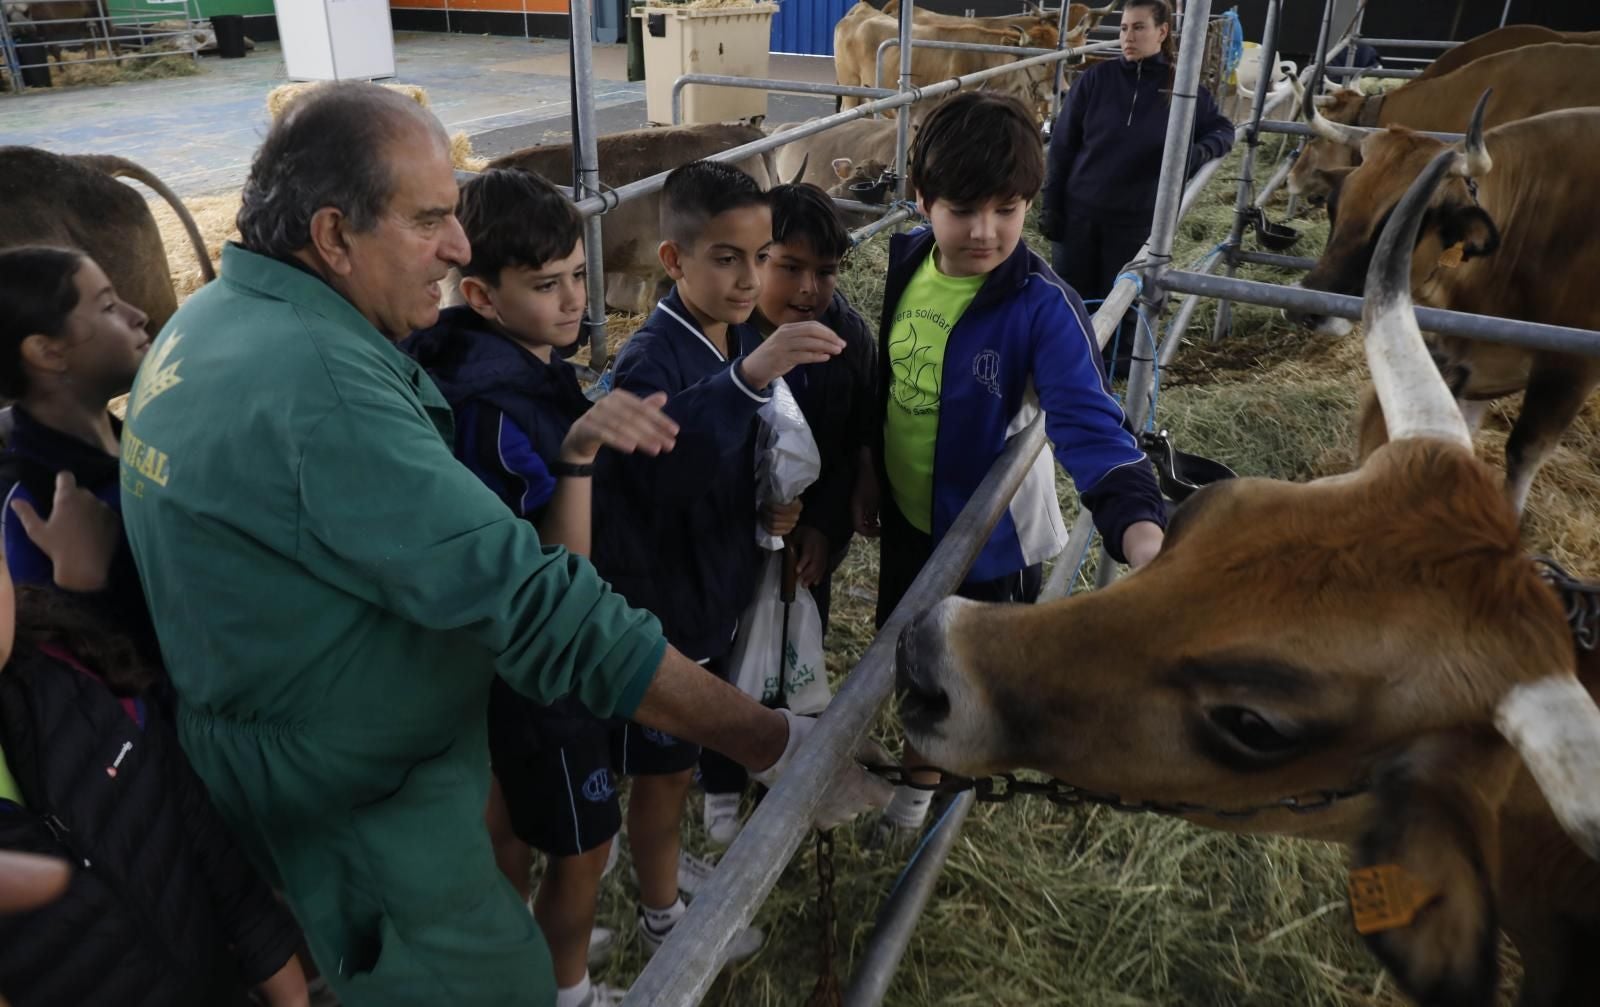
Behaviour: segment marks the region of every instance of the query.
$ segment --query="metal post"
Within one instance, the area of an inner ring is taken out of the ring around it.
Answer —
[[[25,85],[22,79],[22,72],[20,56],[11,36],[8,22],[4,15],[3,3],[0,3],[0,53],[11,68],[12,85],[15,93],[20,94],[25,90]]]
[[[1226,271],[1231,278],[1237,272],[1237,254],[1242,242],[1246,217],[1251,207],[1255,154],[1260,141],[1260,124],[1263,118],[1266,96],[1277,70],[1277,32],[1281,11],[1282,0],[1269,0],[1261,44],[1257,91],[1253,98],[1250,126],[1245,135],[1246,147],[1242,159],[1236,198],[1235,216],[1223,253],[1227,260]],[[1219,342],[1231,327],[1231,303],[1223,299],[1219,304],[1212,336],[1213,343]]]
[[[1347,33],[1347,42],[1342,53],[1342,62],[1347,67],[1354,67],[1356,59],[1357,50],[1360,42],[1360,33],[1368,0],[1360,0],[1354,20]]]
[[[900,69],[897,88],[902,94],[911,90],[913,50],[913,12],[916,0],[904,0],[900,8],[899,37],[899,47]],[[908,192],[908,174],[909,132],[911,109],[908,104],[897,112],[895,168],[896,176],[896,201],[906,201]]]
[[[843,998],[844,1007],[877,1007],[885,996],[919,919],[964,822],[975,801],[971,791],[959,795],[948,805],[915,853],[879,912],[874,929]]]
[[[579,201],[599,195],[598,137],[595,123],[594,74],[591,25],[591,0],[570,0],[570,13],[574,103],[571,111],[573,139],[574,199]],[[597,373],[603,372],[607,361],[605,295],[602,224],[598,214],[585,218],[584,226],[588,303],[584,323],[590,349],[589,367]]]
[[[1503,9],[1502,16],[1500,20],[1500,27],[1504,27],[1506,24],[1512,4],[1512,0],[1506,0],[1506,3]]]
[[[912,618],[946,596],[960,584],[1045,443],[1043,417],[1038,417],[1008,444],[831,703],[785,775],[757,808],[671,934],[634,982],[624,1003],[629,1007],[690,1007],[702,998],[720,970],[720,956],[735,932],[751,920],[809,833],[810,821],[837,772],[851,760],[892,691],[894,655],[899,634]]]
[[[1181,35],[1178,60],[1170,103],[1161,171],[1144,274],[1144,289],[1138,300],[1147,318],[1159,320],[1164,301],[1160,280],[1171,258],[1173,239],[1181,209],[1202,63],[1209,20],[1210,0],[1192,0],[1186,13],[1186,23],[1203,27]],[[1149,395],[1153,385],[1154,344],[1149,342],[1144,353],[1139,352],[1145,340],[1144,326],[1135,324],[1134,349],[1125,398],[1125,409],[1136,431],[1148,418]],[[1117,568],[1103,544],[1097,575],[1097,587],[1105,586],[1115,579]],[[1268,78],[1266,65],[1262,67],[1263,80]]]
[[[1050,119],[1052,126],[1059,114],[1061,95],[1064,83],[1065,62],[1057,62],[1054,68],[1050,107]],[[1068,18],[1071,5],[1067,0],[1062,0],[1058,16],[1058,39],[1056,47],[1058,50],[1066,47],[1066,41],[1069,25]]]
[[[1334,0],[1324,0],[1324,10],[1316,46],[1316,60],[1311,78],[1307,85],[1307,89],[1311,94],[1320,93],[1326,63]]]

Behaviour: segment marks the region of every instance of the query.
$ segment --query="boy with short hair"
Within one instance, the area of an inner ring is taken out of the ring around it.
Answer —
[[[860,453],[870,435],[875,408],[876,342],[868,326],[836,289],[839,263],[850,247],[850,238],[831,198],[820,188],[806,184],[783,184],[769,190],[773,243],[763,268],[761,291],[753,323],[765,334],[787,323],[818,322],[844,340],[844,352],[828,361],[796,367],[785,378],[813,433],[821,459],[821,471],[816,481],[802,493],[798,524],[787,537],[787,545],[796,551],[798,583],[812,591],[826,630],[830,605],[831,574],[845,556],[853,529],[850,505],[858,472]],[[704,822],[710,840],[726,847],[738,835],[743,774],[712,774],[706,782]]]
[[[594,561],[601,574],[634,605],[655,613],[669,641],[683,653],[722,675],[739,616],[752,598],[759,560],[756,541],[755,452],[756,412],[770,397],[769,385],[798,365],[819,363],[841,352],[843,341],[816,322],[780,325],[765,341],[749,321],[761,291],[762,266],[772,242],[772,220],[765,193],[746,173],[728,164],[698,160],[672,171],[662,191],[660,259],[675,286],[623,348],[616,359],[614,386],[641,396],[667,394],[665,413],[679,425],[674,452],[655,458],[604,453],[600,457]],[[677,885],[680,825],[696,749],[660,735],[650,740],[684,756],[676,774],[653,778],[651,831],[630,811],[629,831],[640,888],[639,936],[650,951],[658,947],[684,912]],[[798,506],[761,516],[773,534],[792,531]],[[729,956],[754,954],[761,938],[752,929],[750,938],[735,938]],[[720,762],[707,752],[702,777],[714,788]],[[632,800],[636,811],[642,796],[636,786]]]
[[[1020,240],[1024,217],[1044,178],[1044,156],[1031,115],[1013,98],[968,91],[945,102],[924,122],[913,147],[908,173],[929,226],[892,239],[880,330],[882,426],[871,444],[876,479],[864,478],[857,499],[858,531],[881,535],[877,624],[884,623],[1009,440],[1042,409],[1057,461],[1069,472],[1113,558],[1140,567],[1160,551],[1166,512],[1153,474],[1103,376],[1090,318],[1077,294]],[[1067,544],[1050,455],[1041,453],[957,593],[982,601],[1035,601],[1040,590],[1042,562]],[[931,794],[901,786],[883,816],[888,832],[921,828]],[[908,744],[903,761],[909,766],[922,761]]]
[[[575,343],[587,303],[582,222],[573,205],[552,184],[533,174],[501,169],[481,174],[462,187],[457,215],[472,247],[472,260],[461,270],[464,305],[445,310],[434,327],[414,334],[402,344],[428,371],[452,407],[456,422],[455,454],[518,514],[537,525],[543,542],[583,555],[590,551],[591,471],[599,448],[655,454],[672,448],[676,425],[660,411],[665,395],[640,398],[618,390],[590,405],[571,366],[552,352]],[[552,952],[558,1007],[603,1007],[619,1002],[623,992],[590,982],[587,960],[610,944],[610,931],[593,929],[600,880],[622,816],[611,772],[621,731],[571,700],[543,707],[496,679],[490,695],[489,734],[494,781],[488,816],[497,861],[526,900],[533,847],[548,854],[547,868],[531,908]]]

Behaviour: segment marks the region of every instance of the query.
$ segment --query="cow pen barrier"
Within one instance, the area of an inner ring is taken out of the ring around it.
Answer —
[[[767,152],[850,121],[971,86],[1007,74],[1109,48],[1110,43],[1076,48],[1043,50],[1037,55],[918,88],[910,86],[910,51],[902,53],[902,80],[900,89],[859,106],[824,117],[780,134],[713,154],[711,160],[734,162]],[[599,185],[597,155],[586,157],[574,149],[575,175],[592,168],[591,185],[574,178],[574,203],[585,220],[586,267],[592,294],[584,325],[589,337],[590,368],[599,373],[609,359],[604,334],[604,267],[598,221],[592,224],[588,221],[626,202],[660,191],[670,170],[614,188]],[[592,0],[573,0],[570,6],[574,89],[572,116],[574,138],[596,138],[592,42],[589,26],[592,16]],[[908,119],[902,115],[897,140],[896,171],[900,179],[897,199],[903,203]],[[912,2],[902,5],[901,36],[910,39]],[[905,219],[890,215],[868,227],[886,227]],[[748,82],[733,81],[721,86],[753,86]],[[785,86],[810,82],[782,82]]]
[[[665,1007],[698,1003],[720,971],[721,954],[735,933],[751,921],[809,833],[809,823],[834,775],[848,763],[891,692],[894,643],[906,622],[957,587],[1045,442],[1043,417],[1036,417],[1005,449],[891,617],[842,686],[787,774],[760,804],[672,934],[635,981],[625,1003]],[[1151,239],[1093,317],[1096,341],[1104,347],[1122,315],[1140,295],[1156,318],[1167,292],[1188,294],[1159,345],[1153,331],[1141,332],[1141,350],[1167,364],[1179,349],[1187,322],[1202,298],[1216,297],[1343,317],[1359,317],[1362,299],[1209,275],[1223,260],[1210,252],[1193,270],[1169,268],[1176,222],[1222,165],[1220,159],[1207,163],[1186,187],[1183,176],[1203,42],[1181,46]],[[849,990],[850,1007],[867,1007],[880,1001],[965,814],[958,800],[942,815],[884,906]],[[1074,50],[1053,50],[919,89],[909,86],[909,46],[902,48],[902,75],[896,92],[781,134],[717,154],[714,160],[735,161],[876,113],[947,93],[1001,75],[1070,58]],[[1600,333],[1418,308],[1418,323],[1432,331],[1600,356]],[[1082,510],[1045,589],[1045,597],[1067,593],[1094,539],[1091,516]],[[578,207],[589,218],[660,188],[666,172],[616,189],[581,196]],[[1127,395],[1131,417],[1143,424],[1149,412],[1155,372],[1147,362],[1130,376]],[[911,214],[902,200],[881,219],[853,233],[858,240],[894,226]],[[1300,133],[1301,123],[1278,123],[1260,118],[1260,132]],[[1189,13],[1208,20],[1210,0],[1198,0]],[[902,37],[909,37],[911,3],[902,5]],[[1259,105],[1272,75],[1263,73],[1256,101]],[[903,179],[905,144],[901,139],[896,166]],[[574,107],[574,119],[593,116],[592,102],[589,108]],[[588,46],[587,33],[574,31],[577,46]],[[1288,95],[1284,88],[1267,102],[1275,105]],[[1078,49],[1113,48],[1108,43]]]
[[[191,0],[181,0],[168,17],[144,7],[105,5],[102,13],[83,18],[22,18],[14,22],[5,11],[28,7],[30,0],[0,0],[0,64],[7,70],[13,92],[19,94],[28,89],[25,70],[41,70],[48,74],[53,66],[59,69],[107,63],[119,65],[132,61],[157,59],[174,56],[187,56],[197,61],[200,53],[194,35],[204,20]],[[66,25],[79,26],[87,35],[80,37],[54,37],[30,40],[26,33]],[[60,56],[53,65],[49,55],[70,49],[83,51],[82,58],[66,59]],[[156,27],[162,22],[182,22],[182,27]],[[183,40],[182,44],[162,45],[168,39]],[[49,5],[35,2],[33,8],[44,8]],[[30,58],[26,53],[40,54]]]
[[[680,76],[674,81],[671,95],[672,125],[682,124],[681,96],[684,89],[691,85],[707,85],[764,90],[770,92],[871,98],[879,98],[897,94],[896,90],[879,87],[871,88],[847,85],[763,78],[752,78],[723,75],[694,73]]]
[[[1050,51],[1044,55],[911,89],[815,120],[789,131],[720,152],[708,159],[729,162],[761,154],[845,123],[867,117],[885,108],[897,108],[920,100],[950,93],[1005,74],[1063,59],[1088,49]],[[669,171],[596,193],[576,201],[577,211],[586,216],[604,213],[626,202],[661,190]],[[587,0],[578,0],[579,4],[587,6]]]

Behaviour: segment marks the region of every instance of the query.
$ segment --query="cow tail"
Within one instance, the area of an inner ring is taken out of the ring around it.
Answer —
[[[167,187],[161,180],[138,164],[124,158],[112,155],[79,154],[71,156],[76,161],[113,177],[124,177],[136,180],[160,195],[173,209],[187,233],[197,257],[204,280],[208,282],[216,278],[215,270],[198,227],[188,209],[174,192]]]

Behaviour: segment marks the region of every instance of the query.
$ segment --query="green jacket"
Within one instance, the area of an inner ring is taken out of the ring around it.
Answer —
[[[547,956],[528,914],[496,870],[482,822],[489,780],[485,727],[487,694],[494,674],[541,702],[572,694],[599,716],[632,714],[666,649],[655,617],[628,607],[581,557],[541,545],[535,532],[452,456],[452,413],[430,379],[336,292],[310,273],[230,244],[224,251],[221,278],[194,295],[169,322],[147,356],[129,400],[122,444],[123,514],[168,667],[181,699],[181,737],[193,763],[246,848],[289,897],[321,966],[347,1005],[541,1003],[554,997]]]

